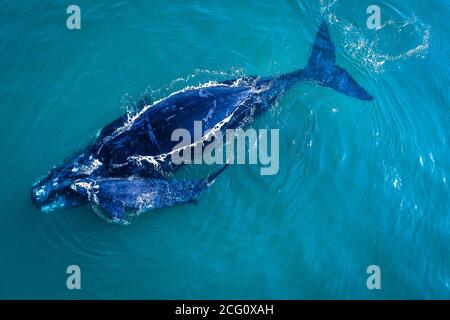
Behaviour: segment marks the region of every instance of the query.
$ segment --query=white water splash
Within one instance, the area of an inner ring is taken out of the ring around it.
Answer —
[[[427,54],[431,36],[431,27],[420,21],[418,17],[414,15],[405,20],[401,21],[388,20],[382,25],[380,29],[387,28],[393,28],[389,35],[395,35],[398,39],[405,35],[406,31],[402,33],[407,27],[412,27],[419,36],[420,40],[419,44],[411,47],[400,53],[396,54],[387,53],[383,47],[387,41],[384,37],[380,37],[380,30],[375,31],[375,39],[371,40],[367,37],[365,29],[358,28],[356,25],[342,18],[338,18],[333,7],[337,4],[337,0],[320,0],[321,14],[329,23],[337,26],[343,30],[342,34],[343,36],[344,48],[349,56],[353,58],[365,68],[373,72],[380,73],[384,71],[388,63],[393,61],[404,60],[413,57],[425,58]],[[411,38],[411,34],[407,34],[406,37]]]

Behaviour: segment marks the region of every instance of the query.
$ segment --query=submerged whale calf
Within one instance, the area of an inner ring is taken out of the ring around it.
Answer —
[[[307,81],[312,81],[346,95],[363,100],[373,100],[372,96],[354,80],[346,70],[336,64],[335,47],[330,38],[327,22],[322,22],[313,44],[310,57],[306,67],[293,72],[271,77],[247,77],[225,81],[211,86],[189,89],[177,92],[151,105],[143,103],[143,108],[130,119],[124,115],[103,128],[94,142],[83,150],[67,159],[62,165],[55,167],[41,180],[32,186],[32,200],[37,207],[44,211],[48,211],[58,208],[75,206],[90,202],[100,207],[103,215],[112,222],[127,223],[127,212],[139,213],[153,209],[171,206],[195,200],[213,179],[185,180],[169,179],[168,175],[178,169],[167,156],[179,142],[171,141],[171,135],[174,130],[182,128],[188,130],[193,136],[194,121],[202,121],[203,132],[213,129],[221,130],[238,128],[249,124],[259,115],[273,105],[282,94],[296,84]],[[224,167],[210,177],[217,177]]]
[[[72,184],[72,189],[88,198],[91,201],[98,204],[103,208],[107,215],[99,214],[109,220],[118,221],[120,222],[127,221],[126,216],[127,212],[132,216],[133,214],[189,202],[195,201],[198,197],[228,165],[224,165],[220,170],[205,178],[196,180],[152,179],[133,177],[132,179],[120,178],[98,178],[94,180],[89,179],[81,179]]]

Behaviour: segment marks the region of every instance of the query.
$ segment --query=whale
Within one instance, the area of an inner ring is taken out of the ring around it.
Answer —
[[[180,128],[187,130],[194,135],[194,122],[201,122],[203,132],[249,127],[262,114],[275,104],[285,92],[302,83],[314,83],[334,90],[351,98],[367,101],[375,99],[345,70],[336,63],[336,50],[331,38],[328,22],[322,22],[315,37],[306,66],[288,73],[271,76],[247,76],[178,91],[156,102],[151,102],[146,97],[138,103],[140,107],[136,113],[131,116],[125,114],[102,128],[94,141],[85,148],[67,158],[63,163],[52,168],[47,175],[35,183],[31,189],[31,199],[35,206],[42,211],[51,211],[57,209],[77,206],[89,203],[98,208],[104,218],[110,222],[127,223],[127,217],[153,210],[196,201],[200,194],[211,186],[213,181],[226,166],[208,177],[201,179],[176,179],[172,177],[182,164],[175,165],[168,156],[178,142],[171,139],[173,131]]]
[[[148,179],[139,177],[125,178],[113,178],[81,179],[71,185],[73,190],[86,197],[92,202],[96,204],[103,210],[99,211],[99,215],[109,221],[123,222],[132,220],[133,216],[146,211],[169,207],[189,202],[195,202],[202,192],[207,189],[228,165],[227,164],[211,175],[201,179],[186,179],[182,180],[166,179]]]

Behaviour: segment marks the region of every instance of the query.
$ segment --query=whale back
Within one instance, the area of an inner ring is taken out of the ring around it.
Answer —
[[[226,118],[251,95],[250,87],[235,87],[224,85],[219,85],[213,87],[201,88],[184,92],[171,96],[148,108],[136,117],[128,128],[119,130],[106,137],[102,136],[101,141],[96,143],[98,150],[95,150],[96,156],[102,163],[111,167],[123,165],[129,161],[130,157],[143,156],[156,156],[169,153],[180,141],[172,138],[173,132],[177,129],[183,129],[188,131],[192,137],[196,136],[195,123],[201,124],[201,134],[211,129]],[[230,127],[235,119],[230,119]]]

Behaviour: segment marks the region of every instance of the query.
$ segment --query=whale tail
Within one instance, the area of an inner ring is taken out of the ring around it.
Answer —
[[[320,85],[329,87],[343,94],[363,100],[373,100],[373,96],[368,93],[364,88],[359,85],[345,69],[336,64],[336,60],[335,47],[331,39],[328,28],[328,23],[324,21],[320,26],[312,48],[307,67],[303,70],[303,76],[307,79],[317,81]]]

